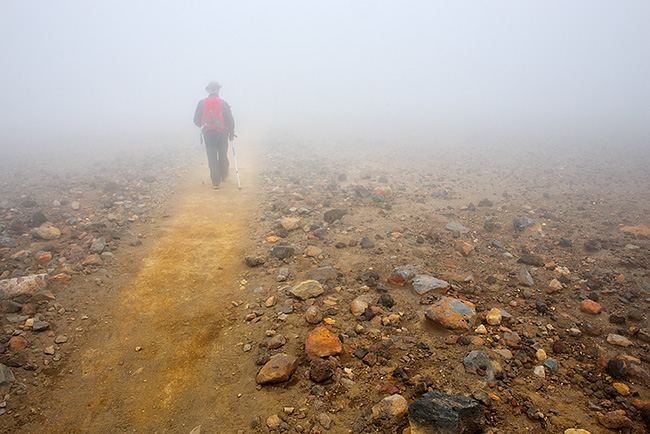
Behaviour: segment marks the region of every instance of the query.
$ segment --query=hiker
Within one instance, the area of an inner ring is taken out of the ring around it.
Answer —
[[[214,81],[209,83],[205,89],[209,96],[199,101],[194,116],[194,121],[195,125],[201,128],[203,138],[205,142],[207,156],[213,188],[217,189],[221,181],[225,181],[228,175],[229,163],[227,155],[228,147],[228,140],[233,140],[235,136],[234,131],[234,121],[229,104],[219,97],[219,91],[222,86],[218,82]]]

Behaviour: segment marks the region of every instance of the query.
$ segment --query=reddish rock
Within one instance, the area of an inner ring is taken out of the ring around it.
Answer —
[[[640,410],[643,408],[650,408],[650,400],[635,399],[632,401],[632,405],[638,410]]]
[[[580,310],[583,312],[590,314],[595,315],[600,313],[602,309],[602,306],[598,303],[592,300],[588,299],[585,300],[580,303]]]
[[[377,357],[375,353],[371,352],[370,352],[362,359],[363,363],[364,363],[369,366],[373,366],[375,365],[377,361]]]
[[[60,273],[53,276],[48,279],[53,282],[66,282],[70,280],[71,280],[71,276],[67,274],[63,273]]]
[[[597,415],[599,423],[607,428],[612,429],[619,429],[628,427],[632,428],[632,421],[627,417],[623,414],[617,411],[612,411],[607,413],[598,413]]]
[[[328,360],[321,358],[314,358],[310,363],[310,378],[315,382],[321,382],[325,381],[333,376],[336,370],[334,363]]]
[[[27,340],[24,338],[20,336],[13,336],[8,342],[7,346],[8,346],[9,350],[14,351],[20,351],[24,350],[27,346]]]
[[[21,250],[11,255],[11,259],[18,260],[22,260],[27,258],[30,254],[30,252],[26,250]]]
[[[20,311],[22,315],[32,316],[35,315],[36,311],[36,307],[34,304],[30,303],[26,303],[24,304],[23,304],[21,309]]]
[[[637,380],[640,382],[645,382],[646,386],[650,386],[650,374],[644,369],[640,366],[634,363],[629,363],[626,367],[625,373],[628,378]]]
[[[639,225],[635,226],[626,226],[620,229],[621,232],[634,234],[635,236],[640,235],[649,236],[650,238],[650,229],[648,226],[642,225]]]
[[[0,301],[0,312],[7,313],[16,313],[21,311],[22,305],[19,303],[13,301],[7,300],[4,300]]]
[[[456,335],[450,335],[445,338],[444,343],[449,345],[453,345],[457,343],[459,337]]]
[[[404,286],[410,280],[405,277],[397,273],[392,273],[388,278],[388,282],[393,285],[396,286]]]
[[[305,342],[305,350],[309,359],[311,360],[318,357],[322,358],[327,356],[340,354],[343,350],[342,344],[338,337],[331,333],[326,327],[321,326],[316,328],[308,333]]]
[[[49,252],[43,252],[38,256],[37,261],[42,264],[46,264],[50,262],[52,259],[52,254]]]
[[[95,254],[91,254],[85,258],[82,264],[84,266],[101,266],[103,263],[99,255]]]
[[[387,394],[391,395],[395,394],[399,392],[399,390],[395,385],[390,382],[385,382],[383,385],[378,388],[378,392],[382,394]]]
[[[259,384],[266,384],[277,383],[287,381],[295,370],[298,364],[298,359],[294,356],[282,353],[274,356],[264,365],[258,374],[256,379]]]
[[[425,317],[433,322],[442,326],[448,329],[457,330],[469,330],[474,326],[476,319],[476,312],[474,304],[451,297],[443,297],[425,311]]]
[[[567,353],[566,352],[566,344],[565,342],[560,340],[556,340],[553,344],[553,352],[559,354]]]

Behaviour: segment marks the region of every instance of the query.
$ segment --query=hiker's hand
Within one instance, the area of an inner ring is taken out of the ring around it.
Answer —
[[[229,140],[232,141],[234,141],[235,136],[234,134],[230,134],[229,136]]]

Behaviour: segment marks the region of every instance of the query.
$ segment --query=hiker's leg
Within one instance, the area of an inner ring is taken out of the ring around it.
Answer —
[[[225,180],[228,176],[229,167],[228,152],[228,142],[226,134],[222,134],[218,145],[219,161],[219,169],[220,175],[222,180]]]
[[[206,152],[208,161],[208,165],[210,170],[210,175],[213,186],[218,186],[220,182],[219,166],[218,153],[218,146],[217,139],[216,135],[209,131],[205,135],[204,139],[205,139]]]

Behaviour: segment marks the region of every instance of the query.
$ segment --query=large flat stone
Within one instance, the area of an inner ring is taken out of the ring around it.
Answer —
[[[474,399],[459,395],[453,395],[437,392],[428,392],[410,405],[408,409],[411,428],[411,434],[477,434],[482,432],[485,424],[484,411],[480,403]]]
[[[341,353],[343,349],[342,344],[338,337],[332,333],[327,328],[321,326],[316,328],[308,333],[305,342],[305,350],[309,359],[311,360],[318,357],[324,358],[333,355],[337,355]]]
[[[308,280],[303,282],[302,282],[292,288],[290,291],[293,296],[302,300],[306,300],[310,298],[314,298],[320,296],[324,291],[322,284],[315,280]]]
[[[474,325],[476,321],[476,312],[475,307],[472,303],[451,297],[443,297],[425,311],[425,317],[435,323],[451,330],[470,330]]]

